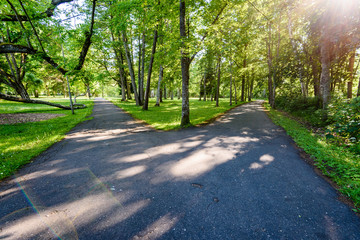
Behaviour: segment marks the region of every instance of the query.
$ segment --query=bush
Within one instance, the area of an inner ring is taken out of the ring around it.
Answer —
[[[325,127],[329,122],[323,120],[324,112],[321,108],[320,101],[318,98],[314,97],[310,98],[310,97],[306,98],[300,97],[278,96],[275,100],[275,104],[277,108],[285,111],[289,112],[294,115],[300,117],[307,122],[309,122],[312,126],[317,127]]]
[[[342,145],[344,144],[352,148],[356,153],[360,153],[360,97],[351,100],[349,104],[347,100],[336,99],[329,106],[329,112],[328,110],[329,118],[332,120],[333,124],[329,125],[327,129],[327,139],[338,142],[338,144]]]

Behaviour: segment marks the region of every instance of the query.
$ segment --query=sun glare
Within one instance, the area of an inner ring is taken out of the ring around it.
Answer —
[[[329,0],[330,5],[334,8],[339,11],[342,11],[347,12],[356,10],[356,7],[359,11],[358,6],[359,8],[359,0]]]

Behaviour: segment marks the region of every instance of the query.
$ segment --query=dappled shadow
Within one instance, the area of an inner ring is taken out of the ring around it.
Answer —
[[[348,208],[336,200],[336,192],[324,181],[316,176],[310,167],[299,160],[298,152],[291,146],[291,142],[280,129],[272,125],[256,103],[235,109],[208,126],[169,132],[157,132],[135,122],[130,117],[106,102],[102,102],[94,108],[94,119],[75,128],[64,141],[56,144],[38,158],[35,162],[19,172],[12,181],[2,183],[0,195],[0,238],[17,239],[160,239],[276,239],[316,238],[338,236],[345,239],[355,239],[360,237],[359,220]]]

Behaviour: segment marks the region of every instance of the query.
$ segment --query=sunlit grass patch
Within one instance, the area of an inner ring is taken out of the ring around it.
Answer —
[[[86,116],[91,114],[93,106],[93,100],[79,99],[78,102],[87,105],[86,109],[75,110],[75,115],[72,115],[70,110],[64,110],[46,105],[22,103],[5,101],[1,100],[0,103],[0,113],[40,113],[63,114],[65,115],[48,120],[37,122],[32,122],[12,124],[0,125],[0,179],[9,176],[21,166],[31,161],[32,158],[38,155],[56,142],[61,140],[67,132],[79,123],[85,120]],[[65,99],[56,99],[50,98],[43,100],[59,103],[65,105],[69,105],[69,100]]]
[[[142,110],[142,107],[136,106],[134,100],[123,102],[118,98],[109,98],[112,102],[127,112],[131,114],[134,118],[142,120],[156,129],[161,130],[172,130],[180,128],[181,118],[181,100],[164,100],[160,105],[160,107],[155,107],[156,99],[150,99],[149,104],[149,110],[147,111]],[[234,101],[232,106],[229,106],[229,99],[220,99],[219,107],[215,107],[215,101],[200,101],[197,99],[190,99],[190,120],[192,125],[196,125],[201,124],[224,113],[226,111],[236,106]],[[238,102],[238,106],[244,102]]]

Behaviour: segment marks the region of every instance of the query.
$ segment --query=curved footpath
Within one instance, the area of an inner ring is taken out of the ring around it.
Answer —
[[[349,207],[338,200],[337,192],[324,180],[300,157],[297,149],[292,146],[292,140],[266,116],[259,102],[253,102],[234,109],[212,124],[203,127],[167,132],[156,131],[138,123],[110,102],[100,99],[96,99],[92,120],[82,123],[72,130],[64,140],[54,145],[13,177],[0,183],[0,239],[360,239],[360,220]]]

